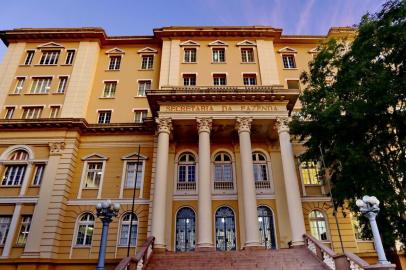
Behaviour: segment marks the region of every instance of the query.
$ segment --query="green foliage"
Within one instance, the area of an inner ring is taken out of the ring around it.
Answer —
[[[355,200],[365,195],[376,196],[381,202],[381,211],[378,217],[378,224],[386,248],[393,248],[396,238],[406,245],[406,185],[405,181],[406,167],[406,18],[406,1],[396,0],[386,2],[381,11],[373,15],[366,14],[357,28],[358,33],[352,43],[345,40],[330,40],[320,46],[320,52],[311,64],[309,73],[302,73],[301,80],[307,86],[301,96],[302,110],[291,122],[291,132],[306,144],[307,150],[302,159],[319,159],[321,147],[332,184],[332,192],[336,205],[342,205],[347,200],[351,210],[356,211]]]

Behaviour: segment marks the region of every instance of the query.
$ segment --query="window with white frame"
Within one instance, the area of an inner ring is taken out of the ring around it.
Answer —
[[[60,51],[43,51],[42,54],[39,65],[55,65],[58,63],[58,59],[59,57]]]
[[[119,70],[120,68],[121,60],[121,56],[110,56],[109,70]]]
[[[30,91],[31,94],[45,94],[49,92],[50,86],[52,81],[52,77],[34,77],[33,80]]]
[[[151,89],[151,81],[149,80],[143,80],[138,82],[138,96],[144,96],[146,95],[146,91]]]
[[[154,56],[152,55],[143,55],[142,58],[142,62],[141,69],[146,70],[152,69],[153,68],[153,64]]]
[[[86,163],[85,182],[84,187],[87,188],[99,188],[103,172],[103,162],[99,162],[89,161]]]
[[[106,124],[110,123],[111,117],[112,112],[109,110],[102,110],[104,111],[99,111],[98,114],[98,124]]]
[[[178,183],[192,182],[196,182],[196,160],[194,155],[190,153],[184,153],[179,157],[178,166],[178,174],[177,172]]]
[[[196,61],[196,52],[197,52],[196,48],[185,48],[184,51],[184,62],[187,63],[195,63]]]
[[[147,116],[148,111],[146,110],[136,110],[134,111],[135,123],[143,123],[145,119]]]
[[[326,219],[324,215],[321,211],[315,210],[313,210],[309,215],[309,219],[310,229],[312,236],[319,240],[324,241],[328,240],[327,227]]]
[[[253,85],[257,85],[257,81],[256,74],[244,74],[243,77],[243,81],[244,85],[249,86]]]
[[[74,58],[75,54],[75,50],[67,50],[67,53],[65,63],[67,65],[72,65],[73,63]]]
[[[60,107],[61,106],[50,106],[50,118],[57,118],[59,117]]]
[[[68,77],[66,76],[61,76],[60,78],[59,76],[59,81],[57,93],[65,93],[66,88],[68,80]]]
[[[317,165],[317,163],[313,161],[302,161],[300,165],[300,169],[303,180],[304,185],[320,185],[321,183],[319,176],[319,171]]]
[[[32,62],[35,52],[34,50],[28,50],[26,54],[26,59],[25,57],[24,65],[31,65],[32,63]]]
[[[21,222],[20,229],[16,244],[19,246],[23,246],[26,244],[30,228],[32,219],[32,216],[30,215],[23,215],[21,219]]]
[[[269,181],[268,171],[267,166],[268,168],[267,163],[265,155],[259,152],[255,152],[252,154],[253,162],[254,180],[257,182],[265,181]]]
[[[31,106],[33,107],[23,107],[23,112],[22,119],[36,119],[40,118],[42,113],[43,107],[35,106]]]
[[[283,55],[282,56],[282,57],[284,68],[289,69],[297,68],[296,67],[295,59],[293,54],[285,54]]]
[[[214,161],[214,182],[227,182],[232,183],[233,181],[233,176],[232,161],[230,155],[224,152],[220,152],[215,156]]]
[[[4,118],[7,119],[12,119],[15,111],[15,107],[6,107],[6,113]]]
[[[34,177],[32,183],[33,186],[40,186],[41,184],[45,169],[45,164],[38,164],[35,166],[35,170]]]
[[[251,48],[242,48],[241,51],[242,62],[245,63],[250,63],[254,62],[254,50]]]
[[[212,62],[215,63],[224,63],[225,61],[225,49],[223,48],[213,48],[212,51]]]
[[[131,213],[128,213],[124,214],[121,220],[120,232],[119,237],[119,241],[118,245],[121,246],[128,246],[129,243],[131,247],[132,246],[136,246],[137,244],[138,221],[138,219],[136,215]],[[131,228],[131,241],[129,240],[130,238],[130,226]]]
[[[196,84],[196,74],[184,74],[183,76],[184,86],[195,86]]]
[[[104,81],[104,86],[103,97],[106,98],[113,98],[115,95],[116,90],[117,86],[117,82],[115,81],[106,81],[105,83]]]
[[[85,213],[79,218],[77,226],[76,240],[75,245],[78,246],[91,246],[95,220],[94,215],[90,213]]]
[[[10,224],[11,222],[12,216],[2,215],[0,217],[0,246],[4,245],[6,241],[7,236],[10,228]]]
[[[134,188],[134,182],[135,184],[136,189],[137,189],[141,188],[141,184],[143,179],[144,171],[143,173],[144,165],[144,161],[138,161],[140,162],[132,161],[127,161],[126,163],[125,182],[124,187],[127,188]]]
[[[226,74],[214,74],[213,77],[213,84],[216,86],[223,86],[227,84]]]
[[[16,86],[14,90],[13,94],[20,94],[22,92],[25,81],[25,77],[18,77],[17,79]]]

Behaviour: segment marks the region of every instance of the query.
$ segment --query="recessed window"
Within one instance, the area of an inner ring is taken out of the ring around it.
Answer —
[[[29,50],[28,52],[27,50],[26,57],[24,63],[24,65],[31,65],[32,63],[32,62],[35,52],[34,50]]]
[[[36,119],[40,118],[42,113],[43,107],[25,107],[24,106],[23,111],[22,119]]]
[[[98,123],[101,124],[106,124],[110,123],[111,117],[112,112],[110,111],[99,111],[98,118]]]
[[[6,113],[4,118],[7,119],[12,119],[15,111],[15,107],[6,107]]]
[[[18,77],[17,80],[16,86],[14,90],[13,94],[19,94],[21,93],[25,82],[25,78],[23,77]]]
[[[41,184],[45,169],[45,164],[37,164],[35,168],[35,172],[32,184],[34,185],[32,186],[40,186]]]
[[[313,237],[314,237],[319,240],[324,241],[328,240],[327,229],[327,225],[325,217],[321,211],[315,210],[309,214],[309,216],[310,230]]]
[[[30,91],[31,94],[45,94],[49,92],[50,87],[52,79],[52,77],[35,77],[34,76],[33,81]]]
[[[89,213],[85,213],[79,218],[77,226],[76,241],[76,245],[79,246],[91,246],[92,241],[92,237],[94,229],[94,224],[95,220],[93,215]]]
[[[257,81],[256,76],[255,74],[244,74],[243,77],[243,81],[244,85],[248,86],[253,85],[257,85]]]
[[[142,58],[142,62],[141,69],[146,70],[152,69],[153,68],[153,64],[154,56],[152,55],[143,55]]]
[[[136,246],[137,240],[138,219],[136,215],[134,214],[128,213],[123,216],[123,217],[121,221],[119,244],[121,246],[128,246],[129,243],[130,245],[131,246]],[[131,241],[129,241],[130,237],[130,225],[131,227]]]
[[[189,49],[184,49],[184,62],[187,63],[195,63],[196,61],[196,48],[187,48]]]
[[[223,48],[214,48],[216,49],[212,49],[212,61],[215,63],[221,63],[225,62],[225,49]]]
[[[196,180],[196,161],[194,155],[190,153],[185,153],[180,156],[178,164],[178,183],[191,182],[195,182]]]
[[[241,49],[242,62],[245,63],[250,63],[254,62],[254,53],[252,48],[243,48],[245,49]]]
[[[268,176],[267,163],[265,156],[261,153],[257,152],[254,152],[252,155],[253,159],[253,163],[254,179],[256,182],[267,181],[269,180]]]
[[[23,246],[26,244],[30,228],[32,217],[31,215],[24,215],[23,217],[22,215],[20,230],[16,245],[17,244],[19,246]]]
[[[110,56],[109,70],[119,70],[120,68],[121,60],[121,56]]]
[[[62,76],[60,77],[59,78],[59,83],[57,93],[65,93],[66,88],[67,84],[68,78],[67,76]]]
[[[147,110],[136,110],[135,112],[134,110],[135,118],[135,123],[143,123],[145,119],[147,116]]]
[[[319,176],[319,172],[317,167],[317,163],[316,163],[312,161],[303,161],[300,166],[301,174],[303,179],[303,183],[306,185],[319,185],[321,184]]]
[[[67,50],[67,54],[65,62],[66,65],[72,65],[74,58],[75,54],[75,50]]]
[[[6,216],[2,215],[1,217],[0,215],[0,245],[4,245],[6,241],[7,237],[10,227],[12,216]]]
[[[106,98],[113,98],[115,95],[117,84],[117,82],[115,81],[111,81],[109,82],[105,82],[104,85],[103,97]]]
[[[283,62],[284,68],[289,69],[296,68],[296,64],[295,62],[294,55],[288,54],[290,55],[282,55]]]
[[[87,162],[86,174],[85,187],[86,188],[99,188],[100,183],[102,175],[103,163],[104,162]]]
[[[149,80],[142,80],[144,81],[139,81],[138,84],[138,96],[144,96],[146,95],[146,91],[149,90],[150,90],[151,86],[151,81]]]
[[[184,86],[195,86],[196,84],[196,74],[184,74],[183,76]]]
[[[125,184],[125,188],[134,188],[134,184],[138,190],[141,186],[142,179],[143,175],[143,161],[138,162],[128,161],[130,162],[126,162],[126,173]]]
[[[223,86],[227,84],[226,79],[226,75],[224,74],[214,74],[213,77],[213,84],[216,86],[220,86],[224,85]]]
[[[57,118],[59,117],[60,107],[61,106],[51,106],[50,109],[50,118]]]
[[[24,178],[26,169],[26,165],[24,164],[25,165],[20,164],[22,165],[6,165],[5,167],[5,171],[2,182],[2,186],[21,186],[22,183]]]
[[[60,51],[43,51],[42,54],[40,61],[40,65],[55,65],[58,63],[58,59],[59,57]]]

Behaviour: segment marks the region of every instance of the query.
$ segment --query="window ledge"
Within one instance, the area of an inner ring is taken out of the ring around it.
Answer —
[[[24,93],[24,95],[49,95],[49,93]]]
[[[1,185],[0,188],[21,188],[21,185]]]
[[[140,69],[137,70],[139,71],[154,71],[154,69],[144,69],[140,68]]]
[[[10,96],[17,96],[21,95],[21,93],[19,94],[13,93],[7,94]]]
[[[240,62],[240,64],[256,64],[256,62]]]
[[[81,190],[98,190],[99,188],[98,187],[92,188],[88,187],[85,187]]]
[[[34,64],[34,66],[58,66],[58,64]]]
[[[134,96],[134,98],[146,98],[145,94],[144,96],[136,95],[138,96]]]
[[[29,188],[40,188],[41,185],[30,185]]]
[[[115,97],[99,97],[99,99],[115,99]]]
[[[227,64],[227,62],[211,62],[211,64]]]
[[[298,68],[283,68],[283,70],[298,70]]]
[[[105,69],[106,72],[115,72],[120,71],[120,69]]]
[[[66,92],[57,93],[59,92],[53,92],[52,95],[64,95],[65,93]]]
[[[88,249],[92,247],[91,245],[85,245],[87,246],[83,245],[74,245],[71,247],[81,249]]]
[[[61,64],[61,66],[73,66],[73,64]]]
[[[197,62],[182,62],[182,64],[197,64]]]

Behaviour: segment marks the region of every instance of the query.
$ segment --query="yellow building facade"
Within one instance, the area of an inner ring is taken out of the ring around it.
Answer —
[[[352,37],[355,31],[347,28],[332,28],[326,36],[286,36],[278,28],[255,26],[251,27],[166,27],[154,30],[152,36],[108,36],[101,28],[18,29],[0,32],[0,36],[8,48],[0,68],[0,269],[93,269],[98,253],[101,234],[101,222],[96,216],[96,204],[107,199],[121,205],[119,216],[111,223],[108,237],[107,260],[112,266],[126,255],[129,244],[133,254],[149,235],[155,236],[155,248],[179,252],[203,249],[232,250],[263,247],[276,249],[303,244],[303,234],[308,232],[340,253],[342,248],[366,258],[373,258],[375,253],[371,242],[357,239],[348,210],[337,211],[337,222],[334,216],[327,183],[317,176],[318,165],[309,161],[299,161],[298,157],[304,150],[301,144],[290,139],[288,123],[292,111],[299,109],[298,99],[301,89],[299,78],[301,71],[307,70],[320,42],[330,37]],[[133,194],[135,194],[133,224],[130,225]]]

